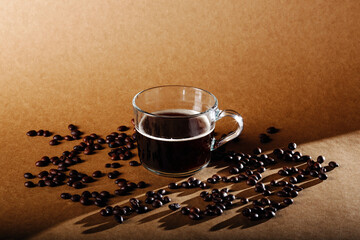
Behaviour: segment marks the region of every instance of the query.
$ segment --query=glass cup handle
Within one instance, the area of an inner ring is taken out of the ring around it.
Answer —
[[[239,136],[243,129],[243,119],[240,114],[233,110],[231,110],[227,109],[229,110],[225,110],[219,111],[216,115],[216,122],[224,117],[232,117],[238,124],[238,126],[236,130],[226,135],[225,137],[218,141],[214,138],[212,150],[214,150],[226,143],[230,141]]]

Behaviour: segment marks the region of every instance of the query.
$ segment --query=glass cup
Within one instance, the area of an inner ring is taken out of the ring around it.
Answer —
[[[137,132],[138,152],[140,160],[145,168],[157,174],[170,177],[181,177],[190,175],[198,171],[207,166],[211,158],[211,152],[222,145],[237,137],[241,132],[243,128],[243,120],[239,113],[232,110],[219,110],[217,98],[211,93],[207,91],[196,87],[173,85],[167,85],[150,88],[142,91],[135,95],[132,102],[134,110],[135,127]],[[227,116],[232,117],[238,124],[238,128],[219,140],[215,139],[214,134],[215,124],[217,120]]]

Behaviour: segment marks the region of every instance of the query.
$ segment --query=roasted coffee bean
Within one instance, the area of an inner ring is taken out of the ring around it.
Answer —
[[[71,194],[67,193],[62,193],[60,196],[61,198],[66,199],[70,199],[71,198]]]
[[[275,211],[269,210],[267,212],[266,210],[264,217],[265,215],[265,218],[269,219],[275,217],[276,215]]]
[[[169,209],[173,211],[175,211],[179,209],[181,207],[180,204],[176,203],[171,203],[173,204],[169,204]]]
[[[288,182],[283,180],[281,182],[280,180],[277,184],[277,186],[283,186],[288,185]]]
[[[115,214],[117,215],[114,215],[115,220],[119,223],[121,223],[119,224],[123,223],[124,219],[121,215]]]
[[[120,164],[115,162],[116,163],[111,163],[111,168],[119,168],[121,165]]]
[[[48,137],[52,135],[52,133],[47,130],[46,129],[43,133],[44,138],[45,137]]]
[[[53,138],[53,140],[63,140],[63,137],[59,135],[54,135]]]
[[[334,168],[338,167],[339,165],[335,162],[334,161],[330,161],[329,163],[329,167]]]
[[[108,178],[113,179],[115,179],[117,176],[118,175],[113,172],[109,172],[111,173],[108,173]]]
[[[24,178],[29,179],[30,179],[34,178],[33,174],[29,173],[25,173],[24,176]]]
[[[325,161],[325,157],[321,155],[317,157],[317,162],[321,164]]]
[[[249,218],[251,221],[255,221],[260,219],[260,218],[259,214],[255,213],[250,213]]]
[[[116,195],[123,196],[127,195],[128,191],[124,188],[125,189],[118,189],[114,191],[115,196]]]
[[[293,200],[290,198],[285,198],[283,201],[285,205],[289,205],[293,204]]]
[[[37,136],[37,132],[35,130],[31,130],[27,132],[26,135],[29,136],[34,137],[32,136]]]
[[[190,208],[186,207],[182,207],[181,209],[181,213],[184,215],[188,215],[190,212]]]
[[[41,129],[37,131],[36,134],[38,136],[43,136],[44,134],[44,130]]]
[[[258,181],[252,178],[250,178],[247,180],[247,184],[251,186],[254,186],[257,182]]]
[[[100,210],[100,215],[103,216],[109,216],[107,211],[105,209],[101,209],[103,210]]]
[[[148,191],[148,193],[147,191],[145,195],[148,197],[152,197],[156,194],[155,193],[154,191]]]
[[[239,178],[235,176],[234,176],[230,178],[229,181],[234,183],[238,183],[239,182]]]
[[[85,186],[80,182],[78,181],[79,182],[75,182],[72,184],[72,188],[73,187],[77,189],[79,189]]]
[[[98,178],[102,176],[102,172],[98,170],[94,172],[93,172],[92,176],[96,178]]]
[[[195,220],[199,220],[200,219],[200,215],[199,215],[195,213],[189,213],[189,215],[188,215],[190,219]]]
[[[141,214],[146,213],[148,211],[148,207],[144,206],[141,206],[135,209],[136,213]]]
[[[150,204],[151,204],[156,200],[152,197],[148,197],[145,199],[145,203]]]
[[[81,195],[83,197],[89,198],[92,197],[91,193],[88,191],[83,191]]]
[[[93,149],[91,147],[87,147],[85,148],[83,153],[86,155],[89,155],[93,153]]]
[[[240,198],[240,202],[243,204],[247,204],[249,201],[249,199],[247,198],[242,197],[244,198]]]
[[[181,187],[184,188],[189,188],[190,186],[190,184],[186,181],[185,181],[181,183]]]
[[[39,180],[37,186],[42,187],[46,186],[45,185],[45,181],[43,180]]]
[[[171,189],[175,189],[179,188],[178,184],[176,183],[169,183],[168,188]]]
[[[319,174],[318,173],[316,170],[311,170],[310,172],[310,176],[314,177],[318,177]]]
[[[262,150],[262,149],[258,147],[254,149],[253,152],[256,156],[257,155],[261,154]]]
[[[94,179],[93,178],[89,176],[86,176],[82,178],[81,181],[85,183],[89,183],[94,181]]]
[[[69,124],[68,127],[69,130],[72,131],[77,129],[77,127],[75,125],[71,124]]]
[[[80,197],[81,199],[80,195],[76,194],[72,195],[70,199],[74,202],[76,202],[80,201]]]
[[[223,214],[223,209],[218,207],[217,208],[216,207],[214,211],[215,215],[219,216]]]
[[[319,173],[318,176],[320,180],[326,180],[328,178],[326,174],[324,173]]]
[[[43,167],[48,165],[49,164],[44,161],[40,160],[41,161],[38,161],[34,164],[38,167]]]
[[[249,208],[244,208],[242,211],[242,215],[246,217],[249,217],[252,212],[253,211]]]
[[[235,174],[239,173],[239,169],[236,167],[232,167],[231,169],[230,167],[229,173],[231,174]]]
[[[272,134],[278,133],[279,132],[279,128],[278,130],[277,128],[272,126],[272,127],[267,128],[266,132],[267,130],[267,133]]]
[[[127,126],[121,125],[123,126],[120,126],[116,129],[119,131],[124,132],[122,131],[127,131],[129,128]]]
[[[111,166],[111,164],[110,163],[106,163],[105,166],[105,168],[110,168]]]
[[[24,183],[24,186],[30,188],[37,186],[31,181],[28,181]]]
[[[288,144],[288,149],[293,150],[295,150],[297,146],[297,144],[292,142]]]
[[[294,198],[298,196],[298,192],[295,190],[293,190],[289,192],[290,197]]]
[[[201,182],[199,186],[201,189],[205,189],[208,188],[207,184],[205,182]]]
[[[291,176],[289,180],[290,182],[290,183],[294,184],[298,182],[297,178],[292,176],[292,178]]]
[[[71,141],[75,139],[71,136],[69,135],[67,135],[63,138],[67,141]]]
[[[138,188],[144,188],[148,185],[143,181],[140,181],[137,185]]]
[[[129,182],[128,181],[127,186],[129,189],[133,189],[137,188],[137,184],[136,184],[133,182]]]
[[[264,196],[268,196],[272,195],[272,192],[268,190],[266,190],[262,193]]]
[[[139,162],[135,161],[130,161],[129,164],[131,166],[139,166],[140,165]]]

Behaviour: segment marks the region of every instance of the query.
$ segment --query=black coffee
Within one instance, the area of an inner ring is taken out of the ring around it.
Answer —
[[[138,151],[140,159],[145,167],[159,173],[174,173],[174,175],[182,173],[185,175],[194,172],[207,164],[210,160],[210,150],[213,133],[209,120],[204,116],[194,118],[189,116],[195,113],[190,110],[173,110],[169,111],[157,112],[156,114],[164,117],[155,117],[147,116],[142,119],[139,124],[138,135]]]

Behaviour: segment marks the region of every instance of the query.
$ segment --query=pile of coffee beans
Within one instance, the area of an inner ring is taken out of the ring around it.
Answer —
[[[193,220],[199,220],[206,216],[213,217],[222,215],[224,211],[232,208],[235,202],[245,205],[251,202],[252,206],[245,207],[242,211],[242,215],[252,220],[268,219],[276,216],[276,212],[285,207],[292,204],[303,188],[295,185],[311,178],[317,178],[323,181],[328,178],[327,172],[339,166],[336,162],[330,161],[328,166],[322,166],[326,158],[320,154],[314,161],[310,155],[302,155],[299,151],[295,151],[297,147],[297,143],[291,142],[286,149],[278,148],[268,155],[263,153],[262,149],[258,147],[253,150],[252,154],[230,151],[219,155],[229,166],[229,175],[225,176],[215,174],[204,181],[191,177],[179,183],[174,182],[167,184],[170,190],[195,188],[204,189],[213,189],[200,192],[200,198],[205,202],[213,202],[202,209],[196,206],[188,206],[182,207],[177,203],[168,204],[170,210],[177,211]],[[100,216],[114,216],[115,220],[121,224],[124,220],[124,216],[128,216],[134,213],[141,214],[153,209],[159,208],[171,202],[170,198],[166,196],[169,192],[164,189],[146,192],[144,201],[134,198],[129,199],[130,206],[113,206],[107,205],[110,197],[130,195],[136,188],[145,188],[150,185],[142,181],[136,183],[119,177],[120,172],[116,170],[105,173],[100,170],[96,170],[91,174],[81,173],[74,169],[68,169],[83,161],[78,155],[82,153],[88,155],[104,149],[104,143],[111,149],[108,153],[109,158],[113,161],[121,160],[126,161],[133,157],[131,150],[136,147],[136,132],[130,135],[124,132],[130,128],[121,124],[117,129],[120,133],[112,132],[103,139],[94,133],[83,137],[77,126],[69,124],[70,135],[63,136],[56,134],[48,144],[57,146],[62,140],[70,141],[82,139],[80,143],[74,146],[71,151],[64,151],[61,156],[48,157],[44,156],[34,164],[38,167],[45,167],[51,164],[57,167],[46,171],[42,171],[36,175],[28,172],[23,175],[28,180],[36,178],[40,178],[36,184],[32,181],[26,181],[24,185],[29,188],[50,186],[51,187],[66,185],[78,189],[86,187],[90,183],[96,182],[96,179],[107,175],[109,179],[114,179],[118,189],[114,190],[114,196],[107,191],[94,192],[84,191],[80,194],[61,193],[60,197],[86,206],[95,205],[102,208],[100,212]],[[228,188],[217,189],[213,187],[220,182],[235,184],[241,182],[253,187],[255,192],[264,197],[250,200],[245,197],[235,197]],[[289,178],[279,181],[273,180],[268,184],[262,183],[262,175],[268,167],[278,162],[287,162],[306,163],[306,167],[285,166],[277,172],[279,176]],[[274,134],[280,131],[274,127],[269,127],[265,133],[260,134],[260,143],[266,143],[272,140],[267,134]],[[50,131],[36,130],[27,131],[27,136],[51,136]],[[121,168],[121,164],[117,162],[105,163],[105,168]],[[128,163],[132,166],[138,166],[142,164],[133,160]]]

